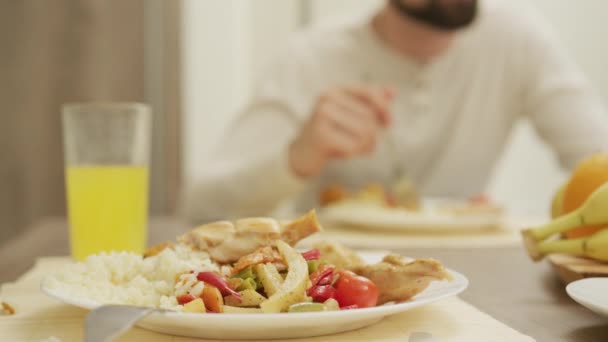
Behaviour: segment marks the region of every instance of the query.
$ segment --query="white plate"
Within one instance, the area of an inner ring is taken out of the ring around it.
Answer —
[[[475,231],[497,229],[502,227],[502,216],[498,213],[457,215],[442,212],[436,209],[437,204],[442,202],[435,200],[429,200],[424,203],[424,210],[419,212],[410,211],[399,208],[385,208],[377,205],[361,202],[348,202],[338,203],[325,208],[321,212],[321,219],[329,223],[345,224],[354,228],[367,229],[381,229],[399,231]]]
[[[568,295],[580,304],[601,315],[608,316],[608,278],[587,278],[575,281],[569,284],[566,288]]]
[[[329,312],[286,314],[197,314],[172,312],[154,313],[137,323],[139,327],[166,334],[211,339],[239,339],[243,340],[297,338],[319,336],[353,330],[373,324],[379,321],[384,317],[405,311],[449,297],[454,296],[466,289],[469,283],[465,276],[457,272],[449,270],[454,279],[450,282],[445,281],[434,282],[424,291],[409,301],[402,303],[361,309]],[[88,300],[82,300],[71,298],[47,288],[43,279],[41,286],[42,292],[65,303],[87,309],[94,309],[101,304]],[[374,263],[379,261],[386,253],[360,253],[366,262]]]

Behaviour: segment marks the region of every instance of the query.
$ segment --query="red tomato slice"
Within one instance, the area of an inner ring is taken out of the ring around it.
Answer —
[[[194,295],[190,294],[184,294],[176,297],[178,304],[183,305],[188,303],[197,298]]]
[[[378,290],[375,284],[367,278],[357,275],[350,271],[338,271],[339,277],[334,286],[336,289],[335,298],[341,307],[349,307],[355,305],[359,308],[362,308],[376,306],[378,298]]]

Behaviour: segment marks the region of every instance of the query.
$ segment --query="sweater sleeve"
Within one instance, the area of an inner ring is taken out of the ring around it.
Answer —
[[[563,49],[548,24],[536,16],[524,25],[525,33],[521,59],[523,65],[521,69],[524,113],[531,119],[538,133],[555,151],[562,167],[569,169],[573,168],[579,160],[591,154],[601,151],[608,151],[608,116],[601,100],[584,76],[582,72]]]
[[[181,213],[190,220],[205,221],[242,217],[267,215],[284,201],[303,191],[308,183],[293,174],[288,161],[288,148],[310,111],[312,98],[309,81],[312,73],[306,70],[305,60],[281,58],[263,73],[263,81],[257,84],[252,98],[246,109],[239,114],[224,134],[204,172],[189,180],[189,186],[183,190]]]

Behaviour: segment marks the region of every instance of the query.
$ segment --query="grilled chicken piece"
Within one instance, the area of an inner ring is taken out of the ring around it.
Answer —
[[[310,210],[307,214],[289,222],[283,225],[281,232],[281,239],[290,245],[294,246],[301,240],[315,233],[322,231],[322,227],[318,221],[315,210]]]
[[[311,211],[306,215],[288,223],[282,229],[276,220],[269,218],[249,218],[238,220],[234,223],[223,221],[207,224],[196,228],[178,238],[179,242],[188,245],[197,250],[207,251],[212,259],[220,263],[232,263],[261,247],[271,245],[278,240],[284,240],[293,246],[300,240],[322,229],[318,222],[315,212]]]
[[[208,249],[211,258],[221,263],[231,263],[236,261],[243,256],[250,253],[263,246],[271,245],[276,240],[280,238],[280,229],[277,221],[270,218],[248,218],[239,220],[235,222],[236,232],[221,243],[213,248]]]
[[[233,235],[236,230],[232,222],[226,221],[219,221],[202,225],[195,228],[191,231],[177,238],[178,242],[192,247],[199,250],[208,250],[218,245]]]
[[[0,316],[2,316],[6,315],[6,316],[15,314],[15,309],[8,304],[3,302],[0,302]]]
[[[432,259],[419,259],[411,261],[406,261],[402,256],[395,254],[388,254],[380,263],[369,265],[362,265],[354,267],[351,270],[358,274],[367,278],[374,282],[378,288],[379,292],[378,305],[392,301],[405,301],[425,290],[432,281],[437,280],[452,280],[451,276],[444,268],[440,262]]]
[[[232,272],[235,274],[253,265],[264,263],[283,263],[283,259],[278,250],[270,246],[264,246],[249,254],[242,256],[234,265]]]
[[[315,244],[313,247],[319,250],[324,261],[335,266],[339,269],[351,269],[357,266],[364,265],[363,259],[356,253],[352,250],[338,243],[322,241]]]

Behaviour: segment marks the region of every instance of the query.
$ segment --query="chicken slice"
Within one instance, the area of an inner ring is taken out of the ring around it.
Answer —
[[[269,263],[283,263],[283,258],[277,250],[271,246],[264,246],[249,254],[242,256],[234,265],[232,272],[235,274],[253,265]]]
[[[334,265],[339,269],[351,269],[357,266],[363,265],[364,263],[363,259],[354,251],[338,243],[325,241],[320,241],[312,246],[320,251],[322,259],[326,262]]]
[[[200,226],[178,238],[180,243],[190,246],[194,249],[208,252],[213,260],[220,263],[232,263],[262,247],[273,245],[276,240],[283,240],[294,246],[298,241],[322,229],[313,210],[307,214],[293,221],[286,223],[282,229],[278,222],[271,218],[248,218],[237,220],[234,224],[228,221],[220,221]]]
[[[319,222],[315,211],[311,210],[306,214],[302,216],[283,225],[281,232],[281,239],[290,245],[294,246],[301,240],[315,233],[319,232],[323,230]]]
[[[212,259],[221,263],[231,263],[263,246],[271,245],[275,241],[280,239],[280,227],[276,220],[269,218],[249,218],[239,220],[235,222],[236,231],[219,244],[207,250]]]
[[[374,282],[378,288],[379,292],[378,304],[394,301],[398,302],[408,300],[426,289],[432,281],[439,280],[452,280],[451,275],[447,272],[439,261],[432,259],[419,259],[411,261],[406,261],[402,256],[395,254],[390,254],[384,257],[382,261],[376,264],[355,266],[351,270],[358,274],[367,278]]]
[[[197,250],[207,251],[217,246],[227,239],[229,239],[236,231],[236,230],[232,222],[226,221],[218,221],[199,226],[187,233],[182,235],[177,238],[178,242],[189,246]]]

